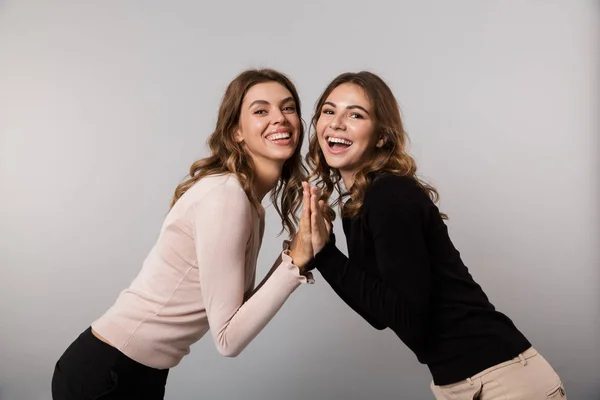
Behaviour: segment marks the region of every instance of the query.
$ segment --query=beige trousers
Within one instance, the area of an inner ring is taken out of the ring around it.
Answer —
[[[560,378],[548,362],[534,348],[530,348],[515,358],[487,369],[463,381],[454,384],[437,386],[431,381],[431,388],[437,400],[470,400],[474,399],[483,400],[544,400],[548,399],[567,400],[565,390]]]

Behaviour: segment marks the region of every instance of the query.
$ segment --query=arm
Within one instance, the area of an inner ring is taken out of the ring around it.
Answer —
[[[369,308],[362,305],[362,303],[356,301],[351,297],[347,295],[343,287],[340,283],[335,274],[328,274],[326,269],[323,273],[325,265],[330,266],[333,271],[340,266],[344,266],[348,263],[348,259],[335,245],[335,235],[331,233],[329,241],[322,251],[317,254],[315,258],[307,265],[307,269],[317,268],[334,291],[347,305],[357,313],[375,329],[380,330],[387,328],[387,326],[370,313]]]
[[[301,275],[289,256],[282,252],[280,264],[273,269],[268,277],[246,302],[244,303],[246,248],[254,222],[251,205],[242,189],[225,184],[214,189],[203,198],[196,206],[193,220],[195,245],[197,254],[200,284],[211,334],[219,352],[224,356],[233,357],[238,355],[265,326],[282,306],[292,292],[302,283],[307,283],[307,278]]]
[[[273,264],[271,268],[265,276],[262,281],[254,291],[258,291],[269,279],[272,274],[276,271],[280,264],[283,260],[284,255],[290,256],[285,259],[289,259],[291,263],[297,266],[290,254],[290,240],[284,240],[282,244],[282,253],[278,257]],[[307,278],[307,283],[314,283],[314,279],[311,272],[301,268],[301,274]]]
[[[323,276],[346,302],[359,304],[367,313],[391,328],[408,344],[422,340],[428,317],[431,291],[431,278],[428,254],[423,238],[422,219],[423,204],[403,193],[393,193],[385,187],[373,187],[368,201],[364,202],[364,217],[373,240],[378,269],[381,277],[375,276],[346,258],[332,243],[327,244],[315,259],[315,264]]]

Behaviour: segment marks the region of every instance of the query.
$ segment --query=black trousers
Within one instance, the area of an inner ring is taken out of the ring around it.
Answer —
[[[91,327],[85,330],[66,350],[56,364],[52,380],[52,395],[54,400],[94,400],[98,399],[107,400],[163,400],[169,369],[160,370],[145,366],[129,358],[115,348],[100,340],[92,334]]]

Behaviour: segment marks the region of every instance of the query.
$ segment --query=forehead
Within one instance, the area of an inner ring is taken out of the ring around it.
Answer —
[[[326,100],[327,101],[332,102],[337,105],[359,105],[367,109],[369,109],[371,105],[369,98],[363,88],[353,83],[345,83],[336,87],[329,95]]]
[[[277,82],[264,82],[253,85],[247,92],[244,99],[244,103],[250,103],[257,100],[264,100],[270,102],[277,102],[282,100],[293,95],[291,93],[287,88],[281,84]]]

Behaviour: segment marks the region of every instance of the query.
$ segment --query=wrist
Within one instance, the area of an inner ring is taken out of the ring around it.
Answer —
[[[294,251],[296,249],[291,249],[293,250],[286,250],[285,253],[291,258],[292,262],[292,264],[296,266],[300,271],[301,274],[305,271],[305,267],[308,261],[309,260],[304,260],[304,258],[299,255]]]

